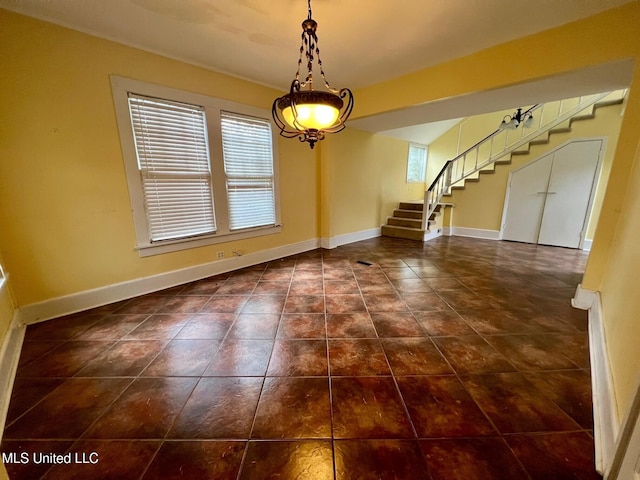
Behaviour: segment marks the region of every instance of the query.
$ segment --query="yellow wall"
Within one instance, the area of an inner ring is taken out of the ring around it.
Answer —
[[[0,53],[4,70],[0,78],[0,128],[2,135],[0,150],[0,244],[5,255],[6,268],[13,273],[12,286],[19,306],[133,279],[214,261],[217,251],[243,250],[247,253],[318,238],[316,156],[305,143],[283,139],[279,142],[281,207],[283,230],[281,234],[143,258],[133,249],[135,242],[132,217],[111,92],[109,75],[114,74],[266,108],[281,92],[43,22],[0,10]]]
[[[323,206],[326,224],[323,230],[323,239],[380,227],[397,207],[399,201],[421,200],[424,195],[424,183],[406,183],[406,173],[408,150],[408,142],[385,136],[348,128],[339,134],[326,138],[321,145],[322,161],[325,172],[323,191],[326,202]]]
[[[608,350],[620,418],[624,418],[633,400],[633,385],[637,385],[640,369],[638,356],[632,349],[640,339],[640,330],[637,319],[637,289],[629,275],[637,269],[640,244],[631,229],[637,223],[640,207],[635,196],[639,187],[637,183],[629,187],[631,180],[637,177],[632,175],[632,167],[640,142],[640,37],[637,30],[640,23],[640,2],[630,2],[623,6],[597,15],[424,69],[409,75],[354,91],[358,103],[356,116],[365,116],[444,98],[497,89],[609,62],[634,59],[636,64],[631,94],[627,104],[605,195],[583,283],[584,288],[602,291],[604,325],[607,338]],[[635,194],[627,195],[629,191],[635,189]],[[623,285],[621,278],[629,281]],[[634,360],[629,360],[632,351]]]
[[[640,338],[640,323],[638,315],[640,311],[640,298],[638,294],[637,273],[640,269],[640,243],[637,236],[640,231],[640,65],[636,62],[636,68],[626,109],[615,159],[610,176],[609,185],[603,203],[603,212],[613,212],[614,216],[601,214],[594,241],[597,256],[591,255],[583,284],[588,288],[600,291],[602,302],[606,336],[620,419],[625,418],[640,383],[640,356],[637,349]]]
[[[622,119],[621,115],[622,105],[615,105],[596,109],[596,118],[573,122],[571,133],[557,133],[550,136],[548,144],[532,145],[529,154],[513,156],[511,165],[497,165],[493,174],[481,174],[479,182],[467,182],[464,190],[455,191],[451,197],[445,197],[444,201],[455,203],[453,226],[460,227],[493,230],[500,230],[509,173],[543,156],[553,149],[572,139],[603,137],[607,139],[606,148],[591,216],[585,238],[592,239],[613,160]],[[465,123],[469,127],[462,130],[461,141],[464,145],[472,145],[487,134],[487,125],[497,126],[506,112],[498,112],[469,118]],[[438,171],[446,160],[455,157],[458,140],[458,130],[453,128],[431,144],[429,149],[430,155],[429,160]],[[430,157],[433,151],[434,158]]]

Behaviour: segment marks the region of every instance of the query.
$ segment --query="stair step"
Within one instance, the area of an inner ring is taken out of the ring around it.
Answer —
[[[396,209],[393,213],[394,218],[395,217],[415,219],[422,219],[422,208],[420,211],[414,210]]]
[[[424,231],[420,229],[398,226],[383,225],[381,230],[382,236],[388,236],[397,238],[401,238],[414,240],[423,241],[424,237]]]
[[[406,210],[411,210],[422,211],[423,209],[423,203],[421,202],[400,202],[399,205],[399,209]]]
[[[396,226],[409,227],[414,228],[418,228],[418,229],[422,227],[422,219],[415,219],[396,217],[387,217],[387,225]]]

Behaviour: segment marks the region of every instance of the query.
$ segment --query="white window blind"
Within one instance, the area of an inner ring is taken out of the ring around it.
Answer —
[[[271,125],[268,120],[221,111],[221,126],[229,215],[229,230],[275,225],[275,203],[273,157]]]
[[[149,227],[150,242],[154,242],[210,234],[216,231],[205,112],[202,107],[129,94],[129,107],[139,168],[142,182],[145,208]]]

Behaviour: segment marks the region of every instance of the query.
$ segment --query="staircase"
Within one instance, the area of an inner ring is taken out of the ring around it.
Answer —
[[[513,156],[528,154],[531,146],[549,143],[552,134],[570,132],[572,122],[594,118],[596,109],[601,107],[623,103],[627,90],[621,90],[543,104],[537,104],[524,111],[523,116],[530,115],[537,119],[537,125],[533,126],[525,124],[519,129],[499,128],[451,160],[447,161],[433,182],[425,193],[423,201],[409,202],[401,202],[392,217],[387,217],[387,224],[382,226],[382,235],[424,241],[428,236],[437,216],[441,214],[443,196],[450,196],[454,190],[464,189],[466,182],[479,182],[482,175],[494,173],[497,165],[510,165]]]
[[[429,233],[431,227],[436,221],[436,217],[441,216],[441,206],[440,204],[434,209],[425,225],[423,221],[424,213],[424,205],[423,201],[416,201],[414,202],[400,202],[398,208],[394,210],[393,216],[387,218],[387,224],[382,226],[382,235],[392,237],[424,241],[425,234]]]

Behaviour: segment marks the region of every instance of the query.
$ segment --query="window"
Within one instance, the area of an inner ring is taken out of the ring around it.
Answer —
[[[409,149],[407,165],[407,183],[421,183],[425,182],[427,151],[426,145],[410,144]]]
[[[273,132],[269,112],[257,108],[114,76],[111,80],[138,246],[141,256],[145,256],[242,238],[280,232],[278,204],[276,137]]]

